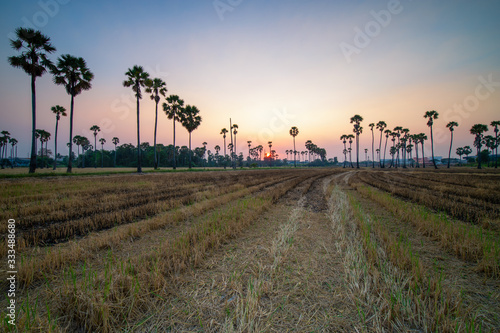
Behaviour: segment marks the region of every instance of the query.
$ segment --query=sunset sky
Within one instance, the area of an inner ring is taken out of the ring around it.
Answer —
[[[286,149],[292,149],[292,139],[288,132],[291,126],[299,127],[298,150],[305,150],[303,143],[308,139],[327,150],[328,158],[342,158],[340,135],[353,133],[349,118],[356,114],[364,117],[361,148],[371,148],[371,136],[368,126],[370,122],[386,121],[391,129],[397,126],[408,127],[411,132],[429,132],[423,114],[429,110],[437,110],[441,117],[435,122],[436,140],[436,155],[447,156],[450,132],[445,128],[448,121],[458,121],[454,147],[472,144],[471,125],[500,119],[500,1],[428,1],[236,0],[88,1],[76,0],[5,0],[0,3],[0,130],[8,130],[19,142],[19,157],[27,157],[30,146],[31,124],[30,78],[23,71],[9,66],[7,58],[18,53],[10,47],[9,39],[18,26],[34,27],[49,37],[57,50],[50,58],[55,61],[62,53],[83,57],[95,76],[92,89],[76,97],[74,133],[90,137],[89,127],[97,123],[102,129],[100,135],[109,141],[104,147],[112,150],[111,137],[118,136],[121,143],[136,143],[136,113],[132,90],[122,86],[126,70],[136,64],[142,66],[153,76],[166,80],[169,94],[175,94],[200,109],[203,122],[193,134],[193,148],[206,141],[210,150],[223,143],[220,129],[229,127],[229,118],[239,125],[238,150],[247,153],[247,141],[251,140],[253,146],[273,141],[273,148],[284,158]],[[37,80],[37,126],[54,134],[55,118],[49,107],[58,104],[69,108],[70,99],[62,86],[53,85],[51,75],[47,74]],[[141,102],[141,141],[153,142],[154,104],[147,95]],[[159,114],[158,143],[172,144],[172,123],[161,110]],[[65,146],[69,139],[69,117],[60,121],[59,152],[67,154]],[[176,144],[187,145],[188,133],[179,126]]]

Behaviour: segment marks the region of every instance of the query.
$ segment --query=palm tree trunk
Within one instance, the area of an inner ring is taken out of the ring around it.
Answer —
[[[192,167],[192,161],[191,154],[192,156],[191,145],[191,132],[189,132],[189,169],[193,168]]]
[[[116,167],[116,157],[117,153],[116,148],[116,144],[115,144],[114,159],[114,167]]]
[[[422,163],[424,169],[425,167],[425,162],[424,147],[424,143],[423,140],[421,143],[422,147],[422,153],[423,161]]]
[[[55,137],[55,147],[54,151],[55,151],[54,159],[53,170],[56,170],[57,150],[57,141],[58,125],[58,120],[56,117]]]
[[[31,152],[29,169],[29,173],[35,173],[36,167],[36,139],[35,135],[36,127],[36,93],[35,82],[36,78],[33,74],[31,77],[32,103],[32,135]]]
[[[175,128],[176,112],[174,109],[173,124],[173,168],[175,171],[176,167],[176,156],[175,151],[176,153],[175,144]]]
[[[481,158],[480,153],[481,145],[478,145],[477,148],[477,155],[478,169],[482,169],[481,164]]]
[[[156,146],[157,128],[158,109],[158,101],[156,101],[155,117],[155,121],[154,140],[154,168],[155,170],[158,169],[157,151]]]
[[[380,133],[381,131],[380,135],[379,150],[379,167],[382,168],[381,157],[381,150],[382,136],[383,132],[381,129]]]
[[[415,146],[416,158],[416,165],[417,169],[419,167],[418,158],[418,144],[417,142]]]
[[[96,143],[96,139],[97,133],[94,133],[95,142],[94,147],[94,161],[95,159],[94,167],[97,168],[97,161],[96,146],[97,148]]]
[[[296,161],[295,152],[296,148],[295,141],[295,136],[293,136],[294,153],[294,167],[296,167]]]
[[[374,161],[374,135],[373,128],[371,129],[372,135],[372,168],[376,167],[375,166]]]
[[[451,138],[449,152],[449,156],[448,161],[447,168],[450,168],[450,164],[451,152],[452,148],[453,136],[453,131],[451,131]]]
[[[137,149],[137,157],[138,159],[137,172],[140,173],[142,172],[141,161],[141,156],[140,137],[140,122],[139,117],[140,113],[139,102],[139,96],[137,96],[137,138],[138,142]]]
[[[105,167],[104,166],[104,159],[103,150],[103,146],[102,144],[101,153],[101,168]]]
[[[356,134],[356,168],[360,169],[359,168],[359,134]]]
[[[385,168],[385,165],[386,151],[388,141],[388,137],[386,137],[386,139],[384,151],[384,157],[383,161],[384,160],[382,168]]]
[[[224,160],[223,158],[224,164],[224,169],[226,169],[226,155],[227,157],[226,148],[226,141],[224,136]]]
[[[432,126],[430,126],[431,130],[431,144],[432,158],[433,164],[436,170],[437,169],[438,169],[436,164],[434,156],[433,141],[433,133]]]
[[[236,167],[237,154],[236,141],[236,134],[234,134],[234,144],[233,148],[234,152],[234,165],[233,169],[237,168]]]

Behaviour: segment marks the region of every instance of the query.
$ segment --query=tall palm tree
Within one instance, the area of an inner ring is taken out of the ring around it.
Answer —
[[[396,148],[397,146],[396,142],[396,138],[398,135],[398,133],[393,131],[390,135],[391,135],[392,146],[390,149],[390,153],[392,156],[392,158],[390,168],[393,167],[397,167],[397,161],[395,165],[394,157],[397,152]]]
[[[296,167],[296,155],[295,150],[296,152],[295,137],[298,135],[299,131],[297,127],[296,126],[292,126],[289,132],[290,134],[293,138],[294,156],[294,167]]]
[[[419,140],[421,145],[422,151],[422,163],[424,169],[425,167],[425,161],[424,146],[424,142],[429,138],[423,133],[421,133],[417,136],[419,136]]]
[[[401,126],[396,126],[393,131],[394,134],[395,132],[394,137],[398,140],[397,144],[394,144],[398,147],[400,147],[400,140],[401,132],[403,129],[403,127]],[[396,154],[396,167],[399,167],[399,149],[397,149]]]
[[[223,128],[220,133],[221,134],[223,135],[223,139],[224,143],[223,148],[224,146],[224,169],[226,169],[226,135],[228,132],[229,131],[225,128]]]
[[[17,68],[22,68],[31,78],[32,125],[31,155],[30,158],[29,173],[34,173],[36,168],[36,140],[35,136],[36,124],[36,78],[41,76],[52,66],[52,62],[46,57],[57,50],[50,44],[50,38],[44,35],[39,31],[35,31],[34,29],[18,28],[16,34],[17,39],[10,41],[12,48],[22,53],[17,56],[12,56],[8,58],[10,65]]]
[[[94,140],[94,152],[95,162],[94,167],[97,168],[97,156],[96,152],[97,146],[96,141],[97,143],[97,139],[96,138],[99,131],[100,133],[100,127],[96,125],[93,125],[90,129],[92,132],[93,130]]]
[[[407,142],[409,138],[409,130],[408,128],[404,128],[400,131],[403,135],[402,139],[401,137],[402,148],[403,164],[403,168],[406,168],[406,156],[407,150],[406,148]]]
[[[112,143],[113,143],[115,147],[114,152],[114,167],[116,167],[116,161],[117,149],[116,147],[119,142],[120,142],[118,137],[113,137],[112,139]]]
[[[346,144],[348,136],[344,134],[342,135],[341,135],[340,139],[343,143],[344,147],[343,151],[344,157],[343,169],[344,168],[346,167],[347,159],[347,153]]]
[[[380,130],[380,138],[379,147],[379,151],[381,151],[382,137],[384,131],[387,126],[386,122],[384,121],[380,121],[376,124],[376,128]],[[383,167],[380,159],[381,157],[379,153],[379,167],[381,168]],[[384,157],[385,159],[385,156]]]
[[[154,140],[154,170],[158,169],[158,162],[156,145],[157,131],[158,109],[158,104],[160,100],[160,95],[166,97],[167,88],[165,82],[159,78],[155,78],[152,80],[147,80],[146,83],[147,88],[145,90],[146,93],[151,93],[150,98],[155,101],[155,117]]]
[[[431,141],[432,159],[435,169],[437,169],[437,167],[434,156],[433,141],[433,128],[432,130],[433,123],[435,119],[438,119],[438,112],[434,110],[430,110],[432,111],[427,111],[424,116],[424,118],[428,118],[427,126],[428,125],[430,127]]]
[[[140,99],[142,99],[142,95],[141,88],[146,87],[146,84],[150,81],[148,73],[144,71],[142,66],[135,65],[131,68],[129,68],[125,74],[128,77],[123,82],[123,87],[132,87],[133,92],[135,92],[136,99],[137,119],[137,172],[142,173],[141,156],[140,127]]]
[[[487,125],[481,124],[474,124],[470,130],[471,134],[475,135],[474,145],[477,149],[477,155],[478,169],[481,169],[481,155],[480,157],[481,148],[484,143],[484,138],[483,133],[487,131],[488,131],[488,129]]]
[[[368,149],[365,148],[364,150],[365,152],[365,166],[368,167]]]
[[[103,149],[104,143],[107,141],[103,138],[99,138],[101,139],[99,140],[101,144],[101,168],[105,167],[104,166],[104,156]]]
[[[352,161],[352,145],[353,139],[356,137],[352,134],[348,134],[347,137],[349,144],[350,145],[348,150],[349,154],[349,159],[351,167],[352,168],[354,168]]]
[[[495,160],[495,168],[499,167],[498,166],[498,146],[500,142],[499,141],[499,133],[500,121],[492,121],[490,124],[494,129],[496,145],[495,150],[496,159]]]
[[[176,121],[180,121],[180,115],[183,111],[184,101],[180,99],[178,95],[171,95],[166,99],[168,103],[163,103],[163,109],[166,114],[168,118],[173,120],[173,145],[174,149],[173,154],[173,169],[176,170],[176,160],[175,137],[175,125]]]
[[[59,105],[58,105],[51,107],[51,111],[55,114],[56,114],[56,118],[55,135],[55,148],[54,153],[55,158],[54,159],[53,170],[56,170],[57,150],[57,145],[58,127],[58,123],[60,119],[61,116],[67,116],[65,108]]]
[[[375,166],[374,149],[374,133],[373,129],[375,126],[375,124],[373,123],[371,123],[367,126],[369,126],[372,134],[372,168],[376,167]]]
[[[496,139],[492,135],[488,135],[484,137],[485,146],[489,149],[491,150],[491,153],[493,156],[495,148],[497,147],[496,143]],[[488,159],[488,168],[490,165],[490,159]]]
[[[350,123],[354,123],[353,127],[353,131],[356,135],[356,166],[359,170],[359,136],[362,132],[361,121],[362,123],[363,119],[360,115],[356,115],[350,118]]]
[[[458,127],[459,126],[457,122],[453,121],[451,121],[445,126],[450,129],[451,137],[450,144],[448,161],[447,168],[450,168],[450,164],[451,154],[453,139],[454,127]]]
[[[251,145],[252,141],[247,141],[247,143],[249,151],[249,156],[248,154],[250,161],[251,159]]]
[[[262,161],[262,155],[263,147],[262,145],[258,145],[256,148],[259,154],[259,160]]]
[[[54,82],[59,85],[63,85],[65,88],[67,93],[71,96],[70,111],[70,136],[69,141],[70,145],[69,150],[69,155],[67,171],[68,173],[72,173],[72,147],[74,108],[74,98],[85,90],[88,90],[92,87],[90,83],[94,77],[94,75],[87,67],[85,60],[80,57],[76,57],[66,54],[58,58],[57,67],[53,67],[51,71],[54,77]]]
[[[233,159],[234,163],[233,168],[237,167],[236,166],[235,164],[236,162],[236,158],[237,154],[236,149],[237,149],[236,144],[236,134],[238,133],[237,128],[238,130],[238,126],[237,124],[233,124],[232,127],[233,131],[232,134],[234,134],[234,144],[232,149],[233,153]]]
[[[268,145],[270,150],[269,155],[270,163],[272,166],[272,141],[268,141]],[[296,152],[297,151],[294,151],[294,155]]]
[[[189,169],[193,168],[192,167],[192,162],[191,137],[191,133],[198,128],[201,123],[202,119],[199,115],[199,111],[196,106],[187,105],[181,114],[181,123],[183,127],[185,127],[189,134]]]
[[[14,138],[9,138],[9,142],[11,145],[11,157],[12,163],[11,161],[11,165],[12,169],[14,165],[14,161],[17,159],[17,147],[14,146],[16,146],[18,142],[18,140]],[[15,147],[15,151],[16,153],[14,153],[14,147]]]
[[[219,160],[218,158],[219,152],[221,149],[219,145],[216,145],[214,148],[214,149],[216,152],[216,158],[217,164],[219,164]]]
[[[383,160],[384,160],[382,167],[383,168],[385,168],[385,162],[387,146],[389,136],[392,134],[392,131],[388,129],[384,131],[386,140],[385,141],[384,156]]]

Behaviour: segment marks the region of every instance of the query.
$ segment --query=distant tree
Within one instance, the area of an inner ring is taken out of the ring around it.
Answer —
[[[363,119],[360,115],[356,115],[350,118],[350,123],[353,123],[353,131],[356,135],[356,166],[359,170],[359,136],[362,132],[361,121],[362,123]]]
[[[383,163],[382,168],[385,168],[385,164],[386,152],[388,140],[389,137],[392,133],[392,131],[388,129],[384,131],[386,140],[385,142],[384,155]]]
[[[70,145],[69,150],[69,156],[67,170],[68,174],[72,172],[72,154],[74,107],[74,98],[82,92],[91,88],[91,82],[94,77],[94,75],[87,67],[85,60],[80,57],[76,57],[66,54],[58,58],[57,67],[53,67],[51,71],[54,77],[53,79],[55,84],[62,85],[65,87],[67,93],[71,96],[70,111],[70,136],[69,141]]]
[[[52,62],[47,57],[47,55],[56,51],[55,47],[50,44],[50,38],[44,35],[38,30],[22,28],[16,28],[16,35],[17,39],[10,41],[12,48],[22,53],[17,56],[10,56],[8,59],[10,65],[16,68],[22,68],[31,78],[32,123],[31,150],[29,169],[29,173],[34,173],[36,168],[36,140],[35,136],[36,126],[36,78],[41,76],[52,66]]]
[[[427,111],[424,116],[424,118],[428,118],[427,126],[428,125],[430,129],[431,141],[432,159],[435,169],[437,169],[437,167],[434,156],[433,141],[433,132],[432,127],[433,129],[433,123],[435,119],[438,119],[438,112],[434,110],[430,111]]]
[[[232,160],[235,160],[237,155],[236,148],[236,136],[238,132],[238,126],[237,124],[233,124],[232,127],[232,133],[234,136],[234,144],[232,149],[233,153]],[[234,166],[235,168],[235,165]]]
[[[294,167],[296,167],[296,155],[295,150],[296,152],[295,137],[298,135],[299,131],[297,127],[296,126],[292,126],[289,132],[290,134],[293,138],[294,156]]]
[[[114,151],[114,167],[116,167],[116,161],[117,151],[116,147],[119,142],[120,142],[118,137],[113,137],[112,142],[113,143],[115,148]]]
[[[180,120],[183,127],[185,127],[189,134],[189,169],[193,168],[192,167],[192,160],[191,155],[192,157],[191,142],[191,133],[198,128],[201,123],[202,119],[199,115],[199,111],[196,106],[187,105],[181,114],[181,118]]]
[[[347,137],[349,143],[349,147],[348,151],[349,155],[349,161],[352,169],[353,168],[354,168],[352,161],[352,147],[353,139],[356,137],[352,134],[348,134]]]
[[[170,95],[167,99],[167,103],[163,103],[163,109],[169,119],[172,119],[173,123],[173,145],[175,148],[175,125],[176,121],[180,121],[180,115],[183,111],[184,101],[180,99],[178,95]],[[173,154],[173,169],[176,170],[176,153],[174,149]]]
[[[407,128],[403,128],[401,131],[402,135],[403,135],[401,139],[401,147],[403,159],[403,168],[406,168],[406,155],[407,151],[406,147],[409,137],[409,129]]]
[[[140,100],[142,97],[141,87],[144,88],[149,81],[149,73],[145,72],[142,66],[135,65],[124,74],[127,76],[127,79],[123,81],[123,87],[131,87],[136,97],[137,119],[137,172],[142,173],[141,156],[140,127],[139,117],[140,113]]]
[[[226,169],[226,139],[226,135],[228,132],[229,131],[225,128],[223,128],[220,133],[221,134],[223,135],[223,139],[224,143],[223,148],[224,146],[224,160],[223,158],[224,164],[224,169]]]
[[[341,135],[340,139],[342,142],[344,146],[343,150],[344,158],[343,168],[347,167],[346,166],[347,160],[347,151],[346,144],[348,137],[348,135],[344,134],[342,135]]]
[[[269,159],[271,163],[272,166],[272,156],[273,158],[272,151],[272,141],[268,141],[268,145],[270,150],[269,155]],[[294,150],[294,154],[296,153]]]
[[[393,146],[400,147],[400,138],[403,127],[399,126],[396,126],[393,131],[394,135],[394,138],[397,138],[397,142],[396,144],[394,140],[393,142]],[[399,147],[396,152],[396,157],[395,162],[396,167],[399,167]]]
[[[488,131],[488,129],[487,125],[481,124],[474,124],[470,130],[471,134],[475,135],[474,145],[477,149],[477,155],[478,169],[481,169],[481,156],[480,154],[482,145],[484,144],[484,138],[483,133],[487,131]]]
[[[459,164],[461,164],[461,160],[462,160],[461,156],[464,155],[464,149],[463,147],[459,147],[456,149],[456,153],[459,157]]]
[[[494,152],[494,151],[498,145],[497,144],[496,138],[490,135],[488,135],[484,137],[485,146],[489,149],[491,150],[491,153],[493,156]],[[490,160],[488,157],[488,167],[490,166],[489,162]]]
[[[90,129],[90,131],[93,131],[94,139],[94,156],[95,160],[94,167],[97,168],[97,156],[96,152],[97,146],[97,135],[99,131],[100,133],[100,127],[96,125],[93,125]]]
[[[18,140],[14,138],[9,138],[9,142],[11,145],[11,159],[16,160],[17,158],[17,146],[14,154],[14,147],[18,144]],[[13,169],[14,163],[11,162],[11,166]]]
[[[452,148],[453,138],[454,128],[457,127],[458,127],[458,123],[454,121],[450,121],[446,126],[450,130],[451,136],[450,144],[448,161],[447,168],[450,168],[451,152]]]
[[[372,168],[376,167],[375,166],[374,161],[375,161],[374,154],[374,133],[373,129],[376,125],[373,123],[371,123],[367,126],[369,126],[372,134]]]
[[[470,157],[468,157],[472,152],[472,150],[470,146],[464,146],[463,149],[463,151],[466,156],[466,159],[468,163],[468,158]]]
[[[379,152],[381,152],[381,148],[383,131],[384,131],[387,126],[388,125],[384,122],[386,121],[380,121],[376,124],[376,128],[380,130],[380,137],[379,148]],[[382,163],[380,159],[381,157],[379,153],[379,167],[381,168],[383,167]],[[384,160],[385,158],[385,152],[384,154]]]
[[[103,138],[100,138],[99,142],[101,143],[101,168],[105,167],[104,166],[104,148],[103,150],[104,143],[107,141]]]
[[[54,149],[55,154],[53,166],[53,170],[56,170],[57,154],[57,143],[58,127],[58,123],[60,119],[61,116],[67,116],[65,108],[59,105],[58,105],[51,107],[52,112],[57,115],[56,116],[55,136],[55,151]]]
[[[500,121],[492,121],[490,124],[494,129],[496,145],[495,150],[495,168],[499,167],[498,166],[498,146],[500,145],[499,130],[500,125]]]
[[[159,78],[155,78],[152,80],[146,80],[146,87],[145,92],[151,94],[150,99],[155,101],[155,117],[154,140],[154,170],[158,169],[158,161],[156,145],[157,132],[158,110],[158,104],[160,100],[160,95],[165,97],[167,90],[165,82]]]
[[[368,167],[368,149],[364,149],[365,151],[365,166]]]

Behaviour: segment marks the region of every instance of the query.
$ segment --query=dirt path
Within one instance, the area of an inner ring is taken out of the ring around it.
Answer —
[[[294,330],[303,331],[352,331],[354,326],[359,327],[357,309],[345,295],[342,255],[337,252],[335,236],[332,232],[326,213],[327,206],[323,194],[323,183],[329,179],[318,178],[306,180],[283,197],[272,209],[262,216],[239,238],[229,242],[210,256],[201,267],[191,270],[173,282],[171,297],[163,302],[158,302],[156,308],[146,316],[143,325],[130,327],[137,332],[158,330],[220,332],[251,331],[281,332]]]

